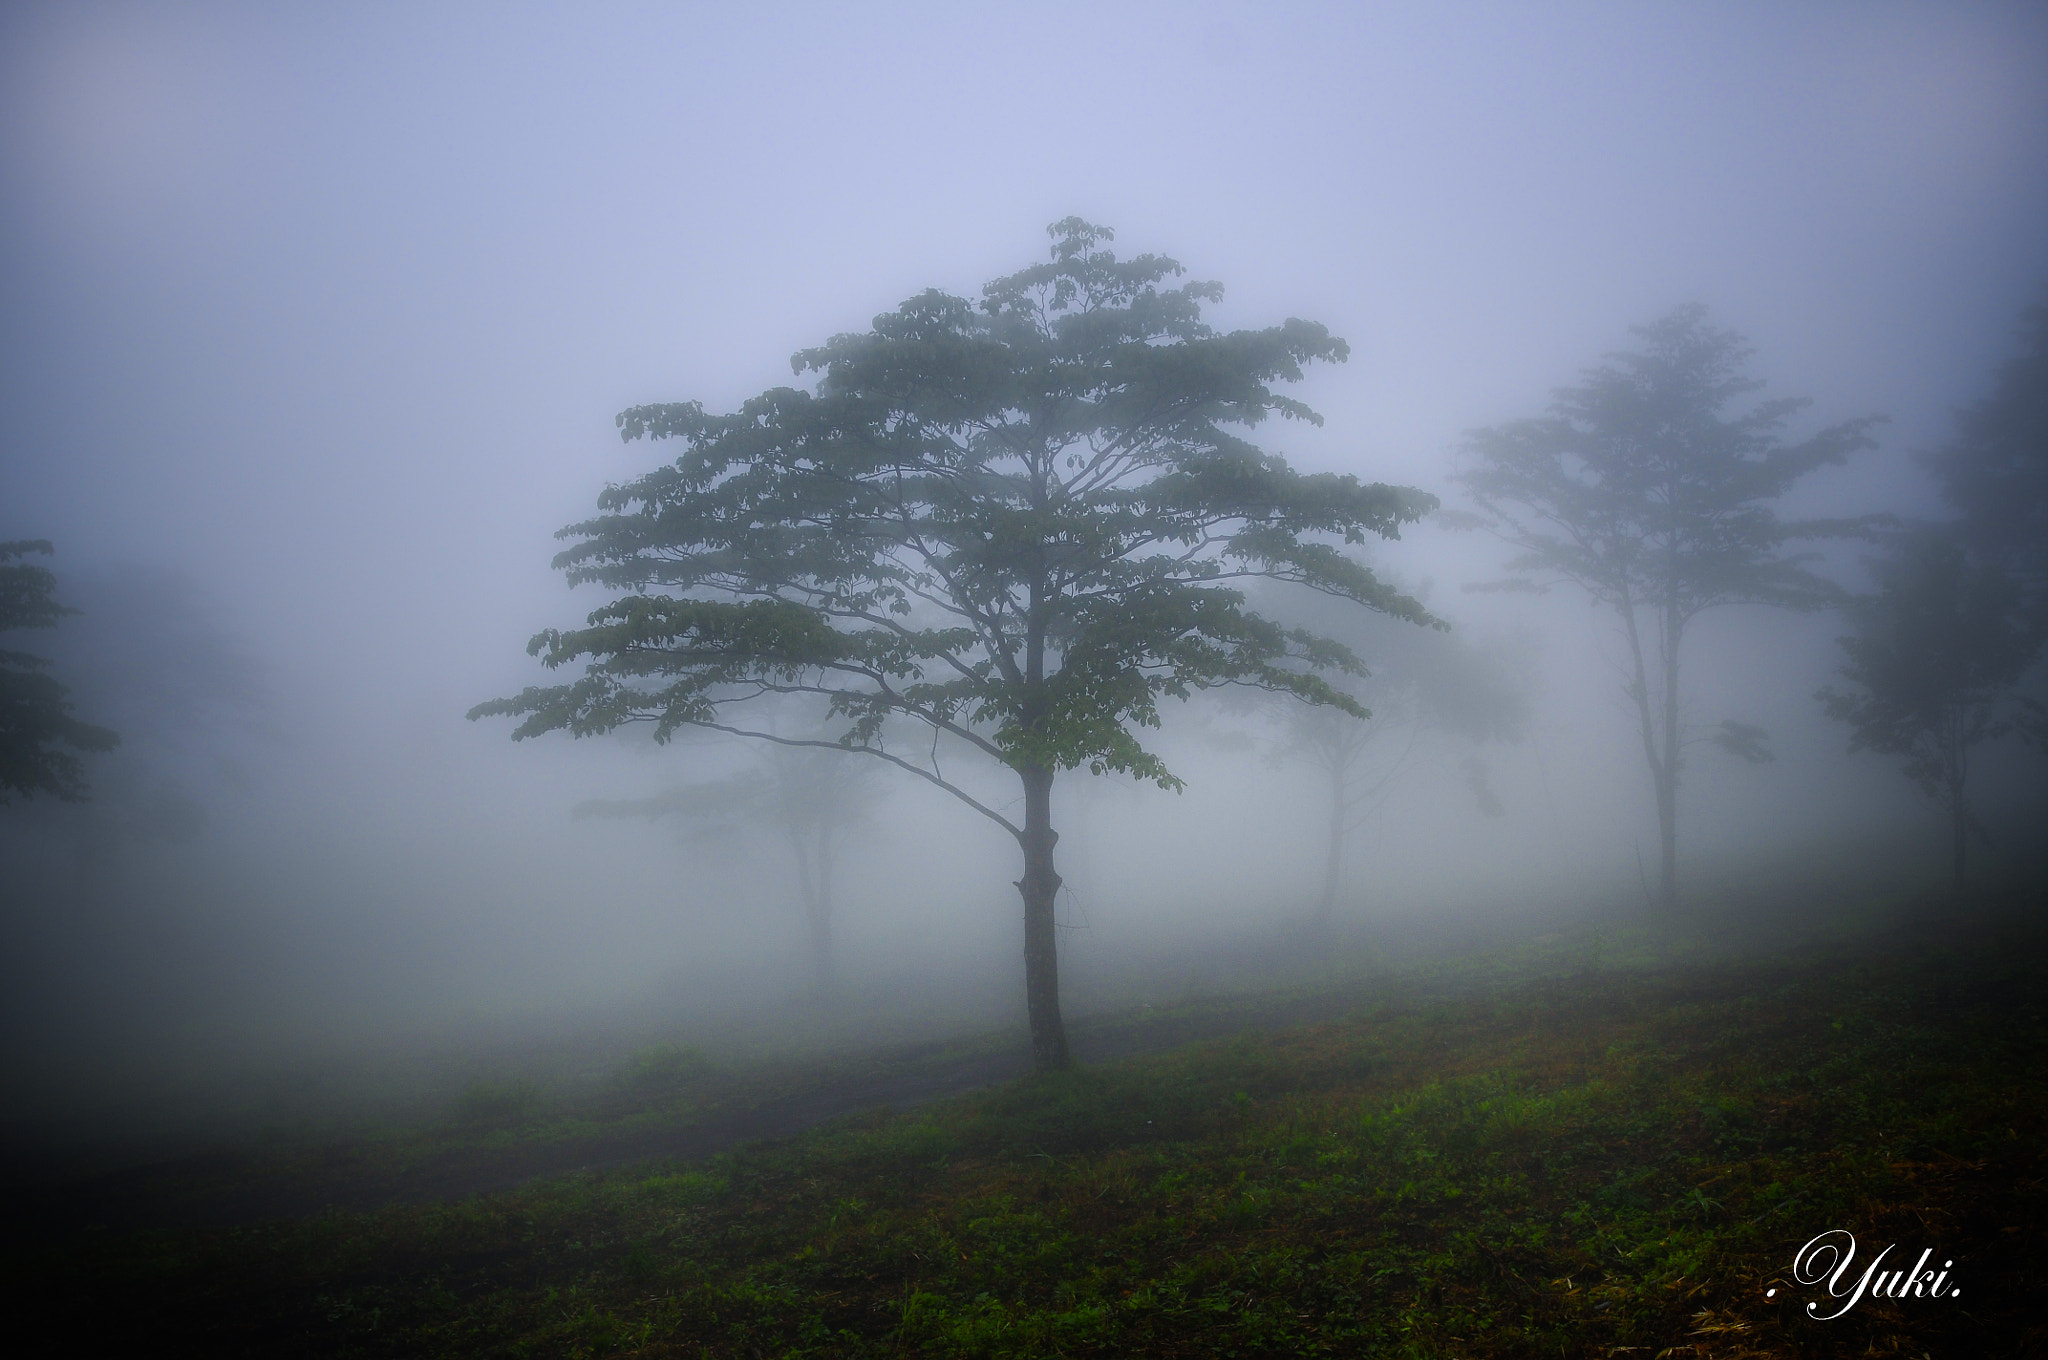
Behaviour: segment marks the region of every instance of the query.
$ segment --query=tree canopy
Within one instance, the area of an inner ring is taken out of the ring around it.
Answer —
[[[1540,589],[1569,582],[1619,616],[1633,668],[1628,682],[1660,819],[1663,900],[1676,901],[1676,806],[1683,744],[1679,676],[1685,629],[1702,611],[1750,602],[1808,611],[1842,601],[1843,591],[1814,573],[1796,541],[1863,531],[1862,521],[1781,521],[1771,505],[1800,479],[1869,445],[1877,416],[1841,422],[1796,442],[1785,442],[1784,428],[1807,401],[1782,397],[1741,404],[1764,384],[1743,371],[1752,351],[1739,334],[1710,325],[1704,308],[1694,303],[1632,331],[1641,347],[1609,355],[1576,385],[1558,389],[1549,414],[1471,433],[1465,445],[1472,464],[1460,480],[1496,532],[1517,550],[1501,588]],[[1752,760],[1764,754],[1755,728],[1730,722],[1720,727],[1719,744]]]
[[[1954,532],[1923,530],[1904,536],[1890,556],[1876,564],[1880,589],[1852,610],[1858,631],[1839,640],[1847,659],[1840,671],[1849,689],[1822,688],[1816,696],[1829,716],[1850,725],[1850,748],[1900,757],[1902,770],[1921,791],[1951,814],[1953,883],[1960,889],[1965,882],[1969,836],[1979,828],[1967,798],[1972,748],[2016,731],[2048,746],[2048,708],[2015,691],[2044,643],[2043,623],[2026,609],[2021,589],[2000,562],[1973,561]]]
[[[67,801],[78,801],[89,795],[79,755],[110,751],[120,742],[115,732],[75,719],[67,688],[51,675],[47,658],[16,650],[0,650],[0,805],[15,796],[32,797],[39,794]],[[46,568],[23,560],[31,553],[47,555],[54,551],[48,541],[25,540],[0,543],[0,634],[19,629],[54,629],[62,617],[77,612],[56,602],[54,575]]]
[[[513,715],[521,738],[561,729],[583,736],[644,720],[660,739],[689,724],[794,744],[833,745],[885,760],[944,789],[1016,837],[1024,854],[1027,995],[1038,1064],[1065,1065],[1053,941],[1052,781],[1061,770],[1123,771],[1172,789],[1179,780],[1140,738],[1167,701],[1213,685],[1251,685],[1362,713],[1318,672],[1358,665],[1341,644],[1261,617],[1230,584],[1255,577],[1290,581],[1422,624],[1429,614],[1337,548],[1371,534],[1390,538],[1436,505],[1422,492],[1334,474],[1301,475],[1247,437],[1271,416],[1320,423],[1312,409],[1273,389],[1349,352],[1324,326],[1295,318],[1262,330],[1215,331],[1201,314],[1222,292],[1161,255],[1116,258],[1110,230],[1071,218],[1052,226],[1050,259],[988,284],[977,301],[933,290],[791,361],[814,385],[771,389],[724,416],[693,402],[632,407],[617,418],[622,437],[677,440],[683,452],[671,463],[601,495],[600,516],[569,526],[556,564],[571,581],[619,592],[576,629],[542,631],[529,646],[550,668],[582,663],[582,677],[478,706],[471,715]],[[1016,773],[1024,787],[1022,822],[953,779],[940,762],[941,738]],[[810,695],[841,728],[838,737],[793,741],[746,720],[750,700]]]

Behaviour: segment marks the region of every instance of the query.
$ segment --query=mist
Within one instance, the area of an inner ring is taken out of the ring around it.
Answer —
[[[897,771],[878,770],[829,854],[833,994],[821,996],[805,912],[814,882],[759,745],[711,734],[509,737],[466,711],[550,678],[525,645],[610,598],[563,584],[553,534],[676,451],[618,437],[620,410],[693,399],[720,413],[791,379],[788,359],[936,287],[961,296],[1046,258],[1046,225],[1076,214],[1227,288],[1207,316],[1221,330],[1316,320],[1351,348],[1285,389],[1325,423],[1270,421],[1251,436],[1300,470],[1416,487],[1469,515],[1467,432],[1533,416],[1643,326],[1690,302],[1747,339],[1760,397],[1803,396],[1785,438],[1880,414],[1872,446],[1800,480],[1776,506],[1783,517],[1953,518],[1921,458],[1955,437],[1955,411],[1989,395],[2048,279],[2048,16],[2022,5],[825,8],[13,5],[0,20],[0,540],[50,540],[62,621],[4,642],[48,659],[81,718],[119,733],[118,749],[86,758],[87,802],[18,797],[0,809],[9,1130],[30,1142],[101,1118],[226,1120],[232,1083],[312,1067],[387,1072],[556,1044],[617,1055],[668,1038],[723,1056],[1024,1028],[1017,844],[952,798]],[[1383,950],[1653,912],[1658,831],[1614,618],[1577,592],[1482,594],[1513,554],[1497,538],[1436,515],[1369,549],[1371,567],[1451,625],[1419,661],[1384,617],[1341,626],[1386,688],[1363,697],[1388,722],[1334,889],[1325,891],[1327,802],[1279,707],[1201,693],[1144,734],[1185,790],[1078,769],[1058,777],[1060,964],[1075,1016],[1251,984],[1297,965],[1321,895],[1345,949]],[[1686,643],[1685,719],[1767,731],[1772,761],[1687,755],[1678,856],[1689,893],[1844,866],[1909,896],[1943,888],[1944,822],[1886,757],[1859,752],[1813,700],[1841,667],[1845,613],[1735,605],[1705,614]],[[1972,774],[1986,880],[2027,875],[2047,786],[2037,752],[1991,745]],[[1454,666],[1481,666],[1517,716],[1495,724],[1432,708]],[[1857,593],[1874,588],[1868,542],[1826,542],[1813,569]],[[1014,809],[1015,778],[935,745],[963,789]]]

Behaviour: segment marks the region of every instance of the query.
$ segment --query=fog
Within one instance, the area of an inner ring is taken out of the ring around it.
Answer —
[[[1226,286],[1220,329],[1313,318],[1352,346],[1292,389],[1326,424],[1269,423],[1254,437],[1301,468],[1419,487],[1468,510],[1452,480],[1465,431],[1531,415],[1640,326],[1689,301],[1748,338],[1765,394],[1811,397],[1787,435],[1883,413],[1875,448],[1798,483],[1783,514],[1946,516],[1916,456],[1951,437],[1953,410],[1987,393],[2048,273],[2048,16],[2026,5],[670,7],[16,5],[0,17],[0,540],[50,539],[59,599],[82,612],[4,643],[51,658],[81,717],[119,732],[121,748],[86,761],[92,801],[0,806],[10,1125],[337,1054],[403,1054],[605,1027],[736,1045],[815,1005],[799,880],[781,830],[657,815],[572,816],[580,804],[645,800],[760,769],[758,752],[721,737],[508,740],[508,723],[463,720],[471,706],[547,678],[524,644],[601,603],[550,568],[555,531],[676,450],[620,440],[612,417],[632,404],[696,399],[719,412],[790,378],[788,358],[935,286],[961,295],[1045,257],[1047,224],[1076,213]],[[1647,906],[1658,836],[1613,618],[1567,587],[1542,596],[1472,594],[1510,555],[1494,538],[1428,521],[1370,555],[1503,669],[1528,707],[1518,732],[1488,738],[1432,723],[1349,840],[1333,924],[1363,948],[1429,922],[1471,929]],[[1062,962],[1074,1011],[1224,983],[1217,960],[1299,931],[1323,884],[1326,818],[1316,777],[1284,757],[1284,714],[1208,697],[1170,713],[1156,739],[1185,792],[1075,771],[1057,784]],[[1841,615],[1738,607],[1709,613],[1687,643],[1686,719],[1766,728],[1774,761],[1688,757],[1679,850],[1689,885],[1822,856],[1940,884],[1942,819],[1885,758],[1856,754],[1812,699],[1840,664]],[[840,1038],[1022,1023],[1017,845],[975,813],[907,777],[882,778],[832,860]],[[2020,854],[2041,810],[2039,761],[2001,748],[1979,766],[1990,873]],[[961,754],[962,784],[1014,805],[1016,781]],[[1862,548],[1834,544],[1824,570],[1863,589]]]

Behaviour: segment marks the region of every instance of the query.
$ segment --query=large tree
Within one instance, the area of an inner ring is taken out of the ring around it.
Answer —
[[[1840,671],[1850,688],[1824,687],[1816,696],[1829,716],[1850,725],[1850,748],[1901,757],[1904,774],[1949,815],[1953,882],[1958,891],[1965,885],[1969,837],[1980,830],[1967,797],[1972,749],[2017,731],[2037,744],[2048,744],[2048,713],[2039,702],[2016,692],[2045,641],[2041,620],[2027,609],[2019,585],[2000,561],[1973,561],[1953,528],[1907,534],[1877,566],[1879,590],[1852,610],[1858,631],[1839,640],[1848,660]]]
[[[1785,442],[1782,431],[1806,402],[1793,397],[1744,402],[1764,384],[1743,371],[1751,350],[1738,334],[1710,325],[1703,307],[1688,304],[1633,332],[1640,348],[1610,355],[1573,386],[1558,389],[1548,414],[1470,433],[1465,444],[1472,463],[1460,480],[1496,531],[1518,550],[1503,588],[1542,589],[1570,582],[1616,613],[1632,666],[1626,683],[1652,785],[1661,841],[1660,897],[1667,906],[1677,901],[1677,805],[1686,733],[1681,717],[1680,666],[1686,630],[1705,610],[1738,603],[1811,610],[1841,602],[1841,591],[1809,570],[1793,542],[1857,529],[1846,521],[1783,522],[1771,505],[1802,477],[1870,445],[1875,416],[1835,424],[1798,442]],[[1714,740],[1737,754],[1759,759],[1758,729],[1730,721]]]
[[[542,631],[529,646],[550,668],[584,662],[583,676],[473,709],[520,718],[515,738],[563,729],[582,736],[645,720],[659,740],[689,724],[795,745],[830,746],[891,763],[941,788],[1013,836],[1021,851],[1026,993],[1035,1063],[1043,1070],[1067,1065],[1055,948],[1054,779],[1062,770],[1120,771],[1175,789],[1180,782],[1140,738],[1164,700],[1231,683],[1274,689],[1364,715],[1317,672],[1358,664],[1341,644],[1261,618],[1230,583],[1256,577],[1288,580],[1422,624],[1429,615],[1333,545],[1397,533],[1436,505],[1425,493],[1332,474],[1300,475],[1246,436],[1271,415],[1320,423],[1309,407],[1272,389],[1317,361],[1342,361],[1348,348],[1321,325],[1296,319],[1262,330],[1218,332],[1201,319],[1219,285],[1171,282],[1184,271],[1165,256],[1115,257],[1109,231],[1072,218],[1052,226],[1050,260],[987,284],[978,302],[932,290],[792,361],[815,386],[771,389],[724,416],[692,403],[632,407],[618,418],[623,437],[677,440],[678,459],[599,498],[602,514],[561,531],[570,544],[554,561],[571,580],[621,592],[575,629]],[[844,726],[837,740],[787,738],[748,718],[753,700],[808,694]],[[1022,819],[940,764],[942,741],[1005,768],[1021,785]]]
[[[0,805],[17,795],[31,797],[39,794],[67,801],[83,800],[88,792],[79,755],[109,751],[120,741],[114,732],[74,718],[67,688],[50,674],[49,659],[19,650],[0,649]],[[62,617],[78,612],[56,602],[54,576],[47,568],[23,560],[31,553],[47,555],[54,550],[46,540],[0,542],[0,634],[20,629],[53,629]]]

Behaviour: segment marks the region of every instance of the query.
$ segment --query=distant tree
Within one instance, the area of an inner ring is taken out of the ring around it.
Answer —
[[[1310,927],[1318,932],[1328,927],[1343,883],[1346,848],[1373,815],[1396,792],[1416,753],[1435,736],[1474,742],[1518,739],[1527,722],[1528,697],[1524,683],[1500,654],[1473,646],[1458,633],[1409,627],[1383,616],[1349,611],[1349,618],[1312,597],[1291,603],[1307,612],[1300,615],[1279,600],[1259,602],[1272,613],[1341,639],[1364,662],[1362,672],[1334,677],[1331,682],[1372,714],[1364,721],[1333,707],[1288,704],[1278,710],[1279,731],[1273,758],[1311,768],[1323,783],[1327,815],[1324,871]],[[1483,815],[1498,816],[1504,811],[1488,782],[1484,763],[1469,752],[1461,764],[1461,777]]]
[[[680,821],[697,833],[692,839],[714,838],[724,845],[772,826],[786,839],[803,909],[817,994],[827,998],[836,992],[833,938],[835,852],[846,835],[867,823],[880,792],[875,777],[881,767],[854,762],[815,750],[769,746],[751,767],[723,778],[671,789],[646,799],[585,801],[573,809],[573,816]]]
[[[1660,898],[1668,906],[1677,902],[1677,807],[1682,761],[1680,666],[1685,630],[1702,612],[1718,606],[1751,603],[1808,611],[1840,602],[1843,592],[1805,567],[1806,557],[1786,550],[1793,541],[1849,532],[1859,526],[1840,521],[1781,522],[1770,505],[1806,474],[1870,445],[1875,416],[1840,423],[1796,444],[1781,443],[1780,431],[1806,401],[1781,397],[1734,410],[1734,403],[1764,385],[1741,371],[1751,351],[1739,335],[1708,325],[1704,308],[1689,304],[1634,332],[1642,348],[1610,355],[1575,386],[1558,389],[1548,415],[1471,433],[1465,446],[1474,463],[1460,479],[1498,534],[1520,551],[1508,564],[1513,578],[1492,588],[1544,589],[1558,581],[1573,583],[1620,618],[1632,669],[1627,685],[1652,783],[1661,841]],[[1728,722],[1713,739],[1727,751],[1751,759],[1766,757],[1759,728]]]
[[[1972,831],[1982,832],[1967,798],[1972,749],[2017,731],[2037,744],[2048,744],[2048,709],[2015,691],[2041,650],[2045,634],[2038,615],[2027,609],[2016,580],[1998,560],[1973,562],[1954,532],[1936,529],[1904,535],[1888,558],[1877,564],[1879,591],[1852,609],[1858,631],[1839,640],[1848,660],[1840,671],[1849,689],[1822,688],[1816,696],[1829,716],[1851,727],[1850,749],[1903,757],[1903,770],[1920,790],[1948,812],[1951,824],[1953,881],[1958,890],[1965,884],[1967,844]]]
[[[38,803],[13,815],[14,830],[33,833],[39,843],[68,842],[80,866],[107,864],[138,843],[184,843],[204,834],[210,797],[241,786],[247,774],[242,756],[247,738],[265,736],[262,667],[241,642],[218,623],[198,586],[176,571],[137,563],[65,574],[62,593],[81,612],[50,637],[47,652],[79,706],[122,733],[119,750],[94,764],[91,801],[78,804]]]
[[[2048,592],[2048,301],[2042,301],[2022,313],[2020,352],[2005,364],[1990,395],[1958,412],[1955,438],[1927,460],[1948,501],[1960,512],[1970,553],[2000,563],[2007,572],[2038,595]]]
[[[47,658],[10,649],[0,650],[0,804],[40,794],[75,802],[89,795],[79,754],[111,751],[120,742],[115,732],[74,719],[68,689],[51,675]],[[0,542],[0,634],[21,629],[51,629],[65,616],[78,612],[55,602],[55,578],[48,569],[22,560],[32,553],[51,555],[53,545],[43,540]]]
[[[1260,618],[1228,583],[1254,577],[1289,580],[1421,623],[1428,614],[1322,540],[1390,536],[1434,507],[1432,496],[1334,474],[1302,476],[1237,433],[1275,415],[1320,422],[1307,406],[1270,388],[1348,350],[1322,326],[1295,319],[1262,331],[1215,332],[1200,314],[1222,291],[1211,282],[1162,287],[1183,270],[1166,257],[1115,258],[1108,230],[1072,218],[1052,226],[1051,260],[987,284],[978,303],[933,290],[793,361],[794,370],[819,374],[815,389],[774,388],[722,417],[695,403],[636,407],[618,417],[623,436],[681,440],[677,461],[600,497],[602,515],[562,531],[574,543],[554,560],[570,579],[626,592],[590,614],[587,628],[539,633],[529,646],[551,667],[585,661],[583,678],[477,706],[471,716],[515,715],[520,739],[559,729],[583,736],[646,720],[659,740],[688,724],[789,744],[840,748],[890,762],[943,789],[1012,835],[1022,851],[1026,992],[1035,1062],[1042,1071],[1069,1063],[1058,999],[1052,794],[1056,774],[1080,767],[1180,785],[1137,733],[1159,722],[1159,702],[1218,684],[1267,687],[1364,715],[1318,673],[1357,664],[1340,644]],[[751,700],[810,694],[847,725],[838,740],[791,740],[745,721]],[[939,766],[941,736],[1012,772],[1022,787],[1021,823]],[[909,746],[888,739],[905,719],[929,736]]]

